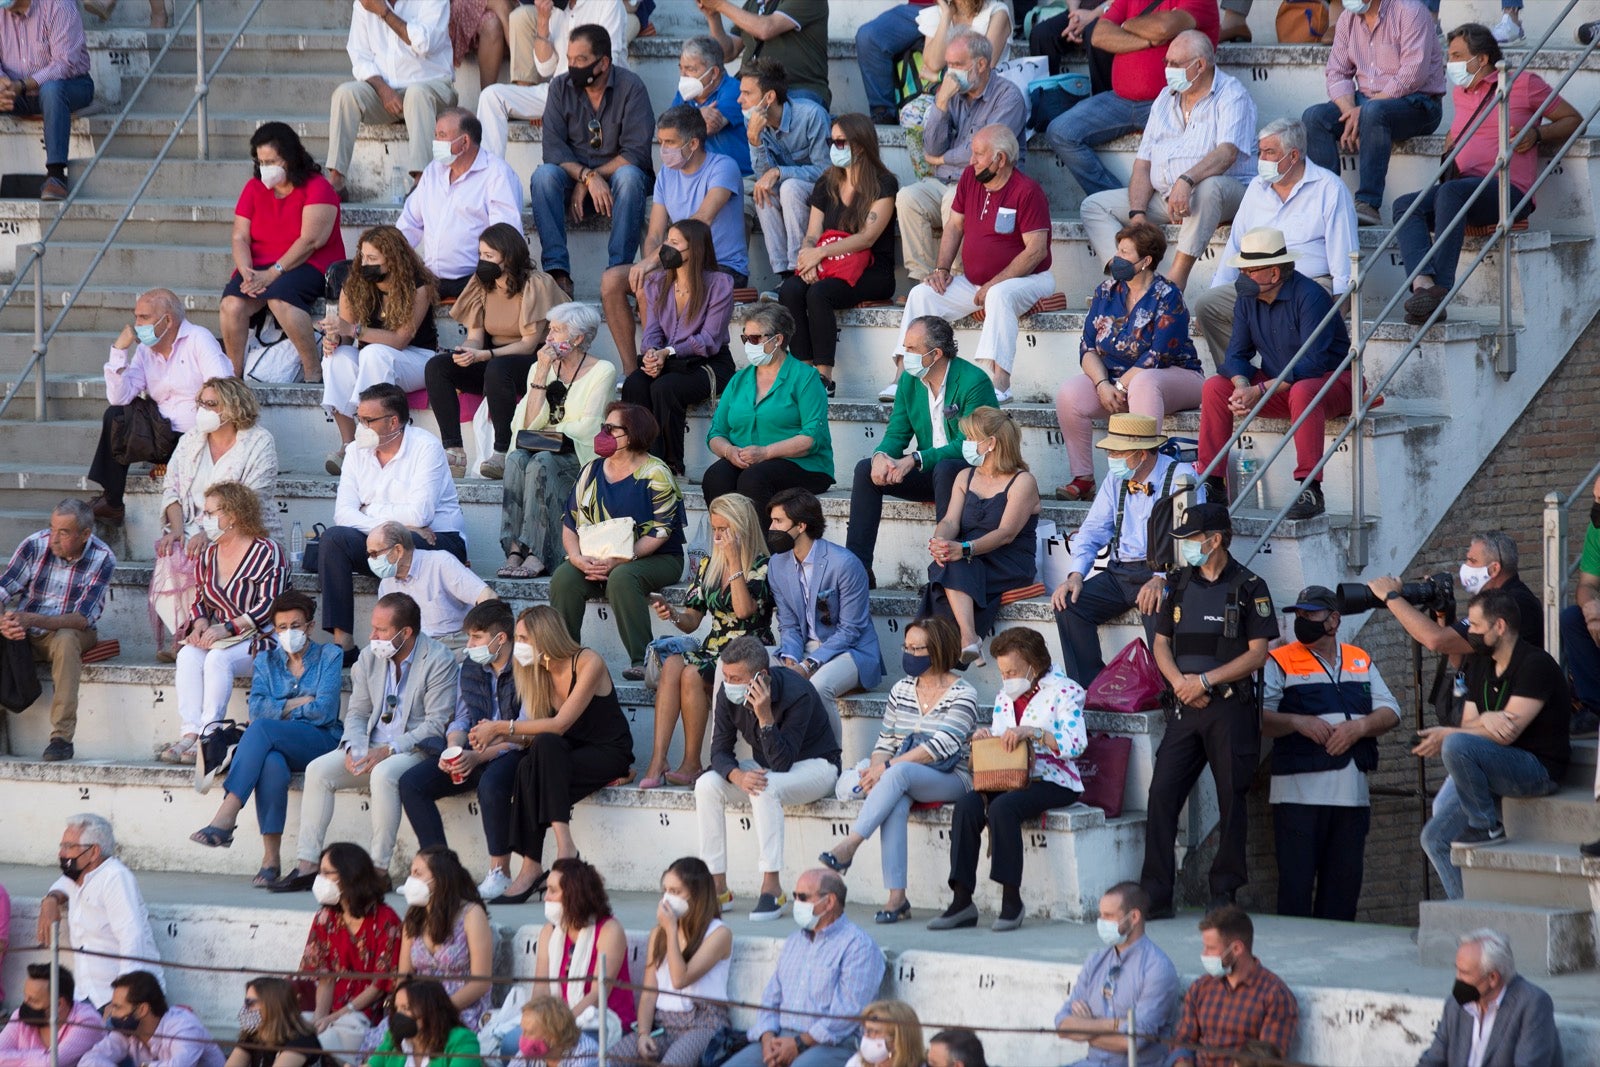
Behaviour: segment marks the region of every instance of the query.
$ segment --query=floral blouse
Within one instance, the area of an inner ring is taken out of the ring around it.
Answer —
[[[747,588],[756,605],[755,615],[744,621],[735,614],[731,589],[723,586],[708,589],[705,581],[710,562],[709,556],[702,560],[685,598],[685,607],[708,613],[713,626],[700,648],[684,654],[686,662],[699,670],[713,666],[720,651],[735,638],[746,635],[755,636],[769,647],[776,644],[771,629],[771,620],[774,604],[767,582],[768,558],[761,554],[744,574]]]
[[[1038,729],[1054,737],[1059,750],[1057,754],[1041,743],[1035,745],[1034,777],[1052,782],[1081,794],[1083,783],[1074,762],[1087,748],[1087,736],[1084,718],[1085,689],[1056,669],[1052,670],[1039,681],[1038,688],[1025,703],[1020,716],[1011,698],[1002,693],[996,696],[990,729],[996,737],[1017,726]]]
[[[374,913],[365,918],[353,934],[344,920],[343,911],[337,907],[321,907],[313,920],[299,970],[312,982],[318,975],[332,972],[393,973],[397,968],[403,929],[399,916],[386,904],[380,904]],[[366,990],[372,983],[369,979],[336,978],[331,1008],[337,1011]],[[385,998],[378,998],[362,1013],[375,1025],[385,1017]],[[377,984],[386,993],[392,989],[393,982],[383,980]]]
[[[1095,289],[1085,322],[1079,357],[1094,351],[1100,356],[1110,378],[1116,381],[1127,369],[1178,368],[1202,372],[1202,366],[1189,333],[1190,315],[1180,290],[1159,274],[1131,311],[1127,308],[1128,285],[1108,279]]]

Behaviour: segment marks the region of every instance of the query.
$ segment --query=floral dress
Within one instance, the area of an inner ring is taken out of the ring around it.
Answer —
[[[302,1008],[309,1008],[314,1001],[316,975],[329,973],[376,974],[393,972],[397,964],[403,927],[398,916],[387,904],[379,904],[375,912],[365,918],[354,933],[350,932],[338,907],[319,907],[310,929],[300,967],[301,978]],[[331,1009],[337,1011],[374,984],[372,979],[341,977],[335,979]],[[385,1017],[384,998],[378,998],[362,1013],[375,1025]],[[386,993],[392,990],[394,982],[382,978],[375,983]]]
[[[709,557],[701,561],[685,600],[685,607],[708,613],[713,626],[699,649],[683,653],[687,664],[698,669],[708,680],[721,650],[738,636],[753,635],[769,647],[776,643],[771,630],[771,621],[774,605],[767,583],[768,557],[761,555],[744,574],[747,588],[756,605],[756,611],[750,619],[742,620],[735,614],[731,590],[724,586],[707,589],[706,575],[710,562]]]
[[[465,920],[466,908],[457,915],[451,937],[436,950],[429,947],[425,937],[420,935],[412,939],[410,950],[411,974],[432,977],[440,981],[448,995],[452,996],[466,984],[466,978],[472,971]],[[460,1010],[460,1025],[474,1032],[478,1031],[482,1022],[492,1010],[492,989],[485,992],[478,1001]],[[363,1051],[375,1051],[388,1031],[388,1019],[386,1015],[363,1042]]]
[[[1177,368],[1202,373],[1202,366],[1190,333],[1190,315],[1180,289],[1158,274],[1133,308],[1127,307],[1128,285],[1110,279],[1100,284],[1093,294],[1080,345],[1080,360],[1091,351],[1099,354],[1108,377],[1115,382],[1129,369]]]

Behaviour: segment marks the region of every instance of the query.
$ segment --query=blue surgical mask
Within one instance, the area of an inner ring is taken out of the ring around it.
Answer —
[[[1132,469],[1124,458],[1113,456],[1108,458],[1108,473],[1111,478],[1120,481],[1131,477]]]
[[[1367,12],[1370,5],[1370,0],[1341,0],[1345,10],[1357,15],[1361,15]]]
[[[474,663],[482,666],[486,666],[491,663],[495,656],[492,640],[488,643],[477,646],[469,646],[464,649],[465,656]]]
[[[1182,67],[1165,67],[1165,78],[1168,88],[1177,93],[1183,93],[1193,86],[1193,80],[1187,77],[1187,71],[1191,64],[1187,64]]]
[[[747,360],[751,366],[761,367],[771,362],[775,354],[767,351],[764,342],[760,344],[755,344],[748,342],[744,342],[744,349]]]
[[[1223,958],[1219,956],[1202,955],[1201,959],[1202,967],[1207,974],[1215,978],[1223,978],[1228,972],[1228,968],[1224,965]]]
[[[8,10],[13,7],[15,0],[0,0],[0,10]]]
[[[762,105],[757,105],[756,107],[745,109],[741,109],[741,112],[747,124],[747,125],[755,120],[757,117],[767,109]]]
[[[1125,940],[1118,921],[1099,918],[1097,922],[1097,933],[1102,942],[1109,946],[1118,944]]]
[[[902,354],[903,368],[906,372],[919,379],[923,378],[928,371],[924,353],[905,351]]]
[[[1240,273],[1235,280],[1234,284],[1237,296],[1241,299],[1249,300],[1258,297],[1261,291],[1261,286],[1255,279],[1245,273]]]
[[[154,324],[138,324],[134,327],[136,336],[139,342],[147,347],[156,344],[160,335]]]
[[[369,559],[369,567],[377,578],[381,580],[393,577],[397,570],[397,562],[389,559],[386,554],[378,557]]]
[[[976,442],[968,440],[962,442],[962,453],[964,461],[972,466],[980,466],[984,457]]]
[[[835,167],[846,168],[851,164],[853,157],[852,150],[848,147],[840,148],[836,146],[830,146],[830,160]]]
[[[749,688],[748,684],[739,684],[724,682],[722,691],[730,703],[736,706],[742,706],[745,702]]]
[[[1186,565],[1193,567],[1198,567],[1204,564],[1209,555],[1203,549],[1202,542],[1190,539],[1180,539],[1178,543],[1182,557]]]
[[[962,93],[968,92],[972,87],[972,76],[970,72],[951,67],[946,70],[947,75],[955,82]]]

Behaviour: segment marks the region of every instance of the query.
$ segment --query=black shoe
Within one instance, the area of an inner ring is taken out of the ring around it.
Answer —
[[[1449,290],[1442,286],[1434,285],[1424,289],[1414,290],[1404,304],[1405,318],[1406,325],[1420,326],[1427,322],[1429,318],[1442,303]],[[1441,313],[1436,321],[1441,322],[1447,321],[1447,313]]]
[[[1584,737],[1594,735],[1600,727],[1600,716],[1590,707],[1581,705],[1573,710],[1570,720],[1569,733],[1571,737]]]
[[[1579,846],[1580,853],[1586,856],[1600,858],[1600,838],[1595,841],[1585,844]]]
[[[548,868],[540,873],[528,889],[518,894],[503,894],[486,903],[512,905],[525,903],[535,893],[542,895],[546,888],[550,872]]]
[[[1285,517],[1290,520],[1305,520],[1321,514],[1325,511],[1325,504],[1320,482],[1315,481],[1300,492],[1299,497],[1286,513]]]
[[[310,890],[317,876],[316,871],[301,873],[297,871],[294,871],[265,887],[272,893],[281,893],[305,892]]]
[[[361,650],[359,647],[355,647],[343,650],[343,669],[350,669],[355,665],[359,658]]]
[[[1462,847],[1469,848],[1484,844],[1496,843],[1505,840],[1506,834],[1503,826],[1498,824],[1490,828],[1485,829],[1469,826],[1451,842],[1452,847]]]
[[[871,108],[871,120],[876,125],[899,126],[899,121],[898,113],[892,107],[880,107]]]
[[[1226,478],[1218,475],[1207,476],[1204,485],[1207,503],[1229,503]]]
[[[837,386],[836,380],[830,379],[824,379],[824,383],[827,395],[830,400],[835,398]]]
[[[69,760],[74,757],[74,747],[72,743],[59,738],[52,738],[41,756],[42,761],[53,762]]]
[[[1578,43],[1586,46],[1593,42],[1596,36],[1600,36],[1600,21],[1590,21],[1580,25],[1576,31]]]

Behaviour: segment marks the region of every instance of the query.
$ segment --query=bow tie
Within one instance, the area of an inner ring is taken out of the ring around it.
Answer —
[[[1127,487],[1129,492],[1135,494],[1144,494],[1153,495],[1154,489],[1150,483],[1128,480]]]

